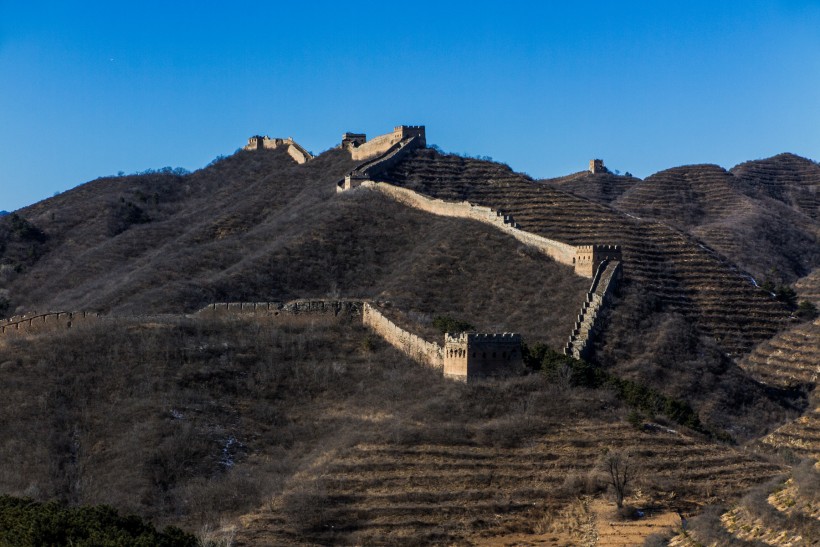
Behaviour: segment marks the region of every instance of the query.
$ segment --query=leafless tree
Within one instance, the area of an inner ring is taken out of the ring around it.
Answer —
[[[599,462],[601,469],[607,476],[608,481],[612,486],[616,496],[616,503],[618,508],[623,507],[623,502],[628,485],[634,480],[637,469],[635,459],[629,450],[610,450],[603,454]]]

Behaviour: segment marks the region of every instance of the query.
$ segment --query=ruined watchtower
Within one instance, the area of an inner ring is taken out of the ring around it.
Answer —
[[[603,260],[611,260],[622,261],[622,255],[620,245],[583,245],[576,247],[576,254],[573,261],[576,274],[582,276],[588,277],[592,278]]]
[[[343,149],[356,148],[366,143],[366,133],[355,133],[347,132],[343,134],[341,145]]]
[[[462,333],[451,334],[446,333],[445,337],[444,358],[444,376],[453,379],[468,381],[475,378],[497,375],[522,367],[522,351],[520,334],[507,333],[499,334]]]
[[[590,173],[594,174],[601,173],[607,173],[608,169],[604,165],[603,160],[599,159],[593,159],[589,161],[589,169]]]

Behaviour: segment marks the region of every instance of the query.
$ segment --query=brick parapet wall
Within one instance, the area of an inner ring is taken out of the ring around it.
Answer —
[[[418,362],[439,369],[443,369],[443,348],[435,343],[429,342],[418,336],[403,329],[388,319],[375,306],[365,302],[362,309],[363,324],[377,333],[388,343]]]
[[[514,237],[519,241],[535,248],[562,264],[573,266],[576,253],[576,247],[521,230],[510,216],[485,206],[474,205],[466,201],[462,202],[450,202],[425,196],[408,189],[381,182],[366,180],[361,182],[360,186],[366,188],[378,191],[401,203],[416,209],[441,216],[475,220],[492,226]]]
[[[285,314],[289,315],[312,314],[337,316],[341,314],[361,315],[363,302],[359,300],[333,299],[335,300],[304,299],[285,302],[232,302],[212,303],[197,312],[201,314],[221,315],[230,314],[257,314],[272,315]]]
[[[75,327],[79,325],[95,321],[100,317],[99,313],[82,311],[80,312],[52,312],[40,314],[22,318],[14,318],[8,322],[0,323],[0,336],[31,334],[60,330]]]
[[[598,268],[576,321],[568,342],[564,349],[564,354],[579,359],[585,359],[589,357],[591,345],[600,328],[599,321],[600,311],[607,303],[611,295],[616,288],[622,274],[622,265],[620,261],[609,260],[601,263]]]

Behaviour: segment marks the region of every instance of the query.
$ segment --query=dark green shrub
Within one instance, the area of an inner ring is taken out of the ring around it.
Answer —
[[[123,546],[194,547],[198,545],[196,538],[177,528],[169,527],[162,532],[157,531],[152,525],[135,516],[121,516],[113,508],[106,506],[69,507],[56,501],[41,503],[28,499],[0,496],[0,545],[20,547],[51,545],[70,545],[76,547],[118,547]]]
[[[433,321],[433,327],[439,330],[442,334],[447,333],[456,333],[460,332],[473,331],[475,330],[475,326],[465,321],[458,320],[449,316],[436,316]]]

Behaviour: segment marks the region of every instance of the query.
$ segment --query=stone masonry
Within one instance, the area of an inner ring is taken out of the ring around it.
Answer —
[[[309,152],[297,143],[291,137],[285,138],[271,138],[267,136],[256,135],[248,138],[248,143],[243,150],[250,151],[269,149],[276,149],[286,147],[289,155],[293,158],[296,163],[303,164],[313,158]]]
[[[402,125],[394,127],[393,132],[378,136],[370,140],[365,142],[365,134],[345,133],[342,140],[342,147],[350,150],[352,160],[366,160],[382,154],[398,143],[410,139],[416,139],[417,146],[422,147],[426,147],[426,134],[424,126],[409,126]]]
[[[590,173],[594,174],[603,173],[608,173],[608,169],[604,165],[603,160],[599,159],[593,159],[589,161],[589,169]]]
[[[443,373],[445,377],[463,381],[468,381],[475,378],[494,376],[507,373],[521,369],[523,364],[522,355],[522,342],[520,334],[506,333],[501,334],[457,333],[453,334],[447,333],[445,337]]]

